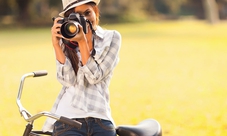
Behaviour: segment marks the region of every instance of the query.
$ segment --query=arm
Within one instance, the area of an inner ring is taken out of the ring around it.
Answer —
[[[51,29],[52,39],[52,44],[54,48],[56,58],[59,62],[63,64],[65,63],[65,59],[66,59],[65,55],[62,50],[59,41],[60,43],[60,38],[61,40],[62,36],[60,33],[59,35],[61,24],[57,23],[57,21],[58,21],[62,18],[56,18],[54,21],[54,23]]]
[[[70,62],[66,56],[65,55],[63,51],[61,46],[60,45],[60,40],[62,37],[62,35],[60,33],[59,35],[61,24],[60,24],[56,22],[62,18],[56,18],[53,25],[51,30],[52,36],[52,44],[54,49],[57,62],[57,78],[60,83],[64,86],[66,86],[68,87],[73,85],[76,79],[75,76],[75,74],[72,67]]]
[[[116,31],[115,30],[113,35],[112,40],[109,47],[108,45],[107,48],[105,48],[102,54],[103,55],[105,55],[102,60],[101,62],[97,62],[93,57],[89,57],[87,64],[80,68],[83,73],[90,84],[95,84],[97,83],[107,76],[108,76],[109,72],[110,74],[118,62],[119,58],[118,59],[121,42],[121,35]],[[107,40],[111,40],[111,39],[109,39]],[[106,54],[104,53],[105,51],[106,53]],[[106,43],[105,41],[104,44]]]
[[[57,67],[57,80],[64,86],[69,87],[74,85],[76,81],[76,76],[74,71],[68,58],[66,57],[65,63],[63,64],[62,64],[58,61],[56,61]]]
[[[88,32],[86,35],[83,31],[83,29],[81,25],[79,25],[80,30],[78,34],[76,34],[73,38],[69,39],[65,38],[66,40],[75,41],[78,43],[81,56],[82,65],[85,65],[87,62],[90,56],[90,51],[91,51],[93,47],[92,46],[92,32],[89,26],[88,28]]]

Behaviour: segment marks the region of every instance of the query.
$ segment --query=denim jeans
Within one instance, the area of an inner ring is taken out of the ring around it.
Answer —
[[[74,119],[82,123],[82,127],[79,129],[76,128],[60,122],[59,121],[55,122],[54,127],[53,136],[116,136],[116,131],[111,121],[100,119],[94,118],[88,117],[90,118],[84,118]]]

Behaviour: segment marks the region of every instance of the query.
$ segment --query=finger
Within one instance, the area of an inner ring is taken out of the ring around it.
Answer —
[[[52,27],[51,31],[54,35],[54,33],[59,33],[60,32],[60,28]]]
[[[88,22],[86,26],[87,26],[87,29],[90,29],[90,26]]]
[[[79,33],[76,35],[82,35],[84,33],[83,28],[79,23],[78,25],[79,29]]]
[[[56,28],[59,28],[63,25],[61,24],[57,23],[55,24]]]
[[[79,23],[78,25],[79,29],[82,30],[83,30],[83,28]]]
[[[89,33],[93,33],[92,32],[90,28],[90,26],[87,27],[87,32]]]
[[[62,25],[62,24],[57,23],[52,26],[53,31],[55,29],[59,29],[60,31],[60,29]]]
[[[56,36],[56,37],[60,38],[64,38],[63,37],[62,35],[57,33]]]
[[[62,24],[56,23],[52,26],[51,30],[52,32],[56,32],[56,31],[60,32],[60,27],[61,29]]]
[[[64,19],[62,17],[58,17],[54,19],[54,23],[58,23],[61,19],[62,20]]]

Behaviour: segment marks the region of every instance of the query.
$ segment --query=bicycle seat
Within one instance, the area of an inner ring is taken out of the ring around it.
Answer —
[[[146,120],[145,120],[139,123],[139,124],[134,126],[130,125],[121,125],[116,128],[116,131],[119,136],[162,136],[161,127],[158,121],[157,121],[153,119],[148,119]]]

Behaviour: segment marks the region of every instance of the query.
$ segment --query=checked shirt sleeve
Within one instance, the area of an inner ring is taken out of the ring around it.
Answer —
[[[63,64],[61,64],[58,60],[57,63],[57,78],[60,83],[64,86],[69,87],[74,85],[76,81],[76,77],[74,71],[68,58],[66,56],[66,62]]]
[[[121,42],[121,37],[120,33],[116,31],[112,31],[112,35],[110,35],[106,40],[105,38],[102,42],[102,45],[105,46],[105,47],[101,54],[100,54],[98,59],[94,57],[90,57],[86,65],[84,65],[81,69],[83,72],[87,80],[90,84],[95,84],[99,82],[111,73],[113,69],[117,64],[119,60],[119,53]],[[108,44],[110,45],[105,45]]]

